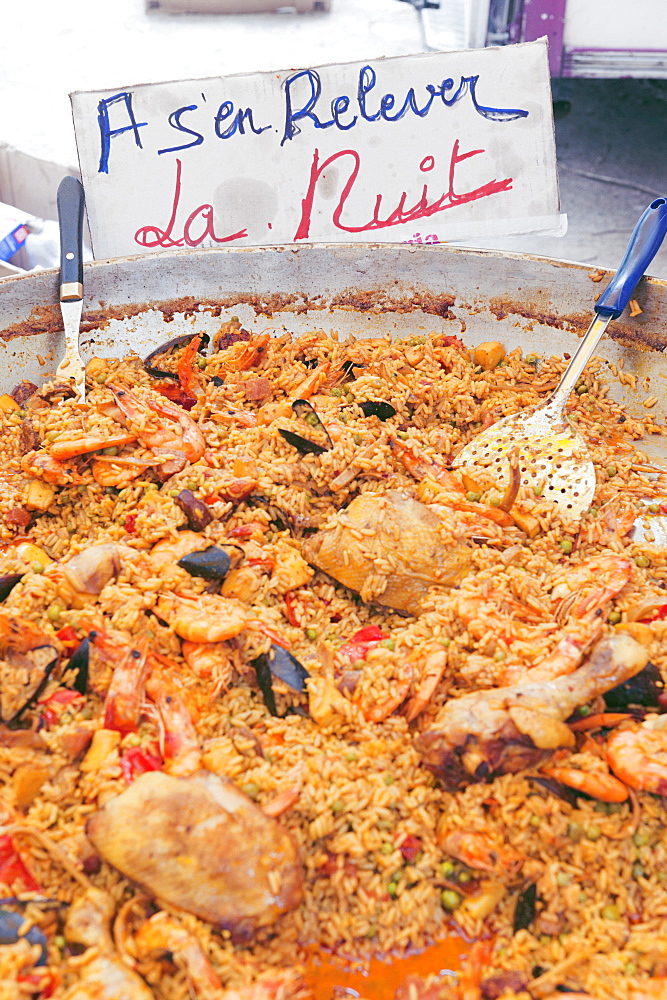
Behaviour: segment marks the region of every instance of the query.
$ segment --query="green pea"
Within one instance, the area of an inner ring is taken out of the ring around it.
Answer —
[[[495,653],[493,657],[494,661],[499,662],[503,662],[506,658],[506,652],[500,650]]]
[[[502,499],[499,495],[495,494],[488,499],[488,504],[493,507],[499,507]]]
[[[173,489],[168,492],[169,497],[173,498],[179,495],[180,491],[179,489]]]
[[[466,499],[470,502],[478,502],[481,498],[481,493],[471,490],[466,493]]]
[[[95,377],[95,381],[99,384],[103,384],[106,382],[107,376],[106,374],[102,374]]]
[[[337,799],[332,803],[331,810],[334,815],[339,815],[343,812],[345,808],[345,804],[343,800]]]
[[[385,785],[389,786],[393,784],[395,779],[394,778],[391,774],[385,774],[384,777],[384,781]]]
[[[345,757],[346,761],[349,763],[357,762],[359,758],[355,752],[346,752]]]
[[[534,497],[538,497],[542,496],[543,492],[543,487],[540,485],[535,485],[532,490]]]
[[[36,560],[31,563],[31,569],[33,573],[38,574],[42,574],[45,568],[44,564],[40,560]]]
[[[157,491],[160,489],[159,488],[158,484],[154,483],[149,483],[146,487],[146,491]]]
[[[603,919],[610,920],[620,920],[620,912],[618,906],[615,904],[608,904],[603,907],[601,911],[601,915]]]
[[[582,395],[588,392],[588,388],[585,384],[581,384],[577,386],[575,390],[578,395]]]
[[[390,843],[384,842],[381,846],[380,850],[383,855],[387,855],[393,853],[394,848]]]
[[[641,568],[647,568],[650,564],[650,559],[646,556],[643,555],[635,557],[634,561],[637,566]]]
[[[64,950],[66,942],[64,936],[60,935],[56,935],[54,938],[54,943],[61,951]]]
[[[535,814],[530,817],[529,823],[531,827],[539,827],[542,821],[540,816]]]
[[[645,872],[643,866],[637,862],[632,865],[632,874],[633,878],[640,878],[644,876]]]
[[[472,879],[472,875],[468,872],[464,871],[461,871],[458,876],[458,880],[460,884],[465,884],[469,883]]]
[[[339,397],[343,395],[343,390],[339,387],[335,387],[330,390],[332,396],[334,396]]]
[[[577,710],[577,715],[584,717],[589,715],[591,710],[588,705],[582,705]]]
[[[570,884],[570,875],[565,872],[558,872],[556,878],[556,882],[559,887],[564,887]]]
[[[56,604],[52,604],[47,610],[47,618],[53,622],[58,620],[61,616],[63,608]]]
[[[611,464],[606,467],[606,472],[609,478],[613,478],[617,473],[617,468],[615,464]]]
[[[316,639],[318,635],[318,630],[312,627],[308,627],[306,630],[306,635],[308,639],[312,641]]]
[[[102,454],[110,456],[116,456],[118,453],[118,448],[114,446],[112,446],[102,449]]]
[[[648,509],[651,513],[655,514],[660,513],[660,505],[658,504],[651,504]]]
[[[637,971],[637,964],[631,961],[626,963],[624,967],[624,972],[629,976],[634,976]]]
[[[387,892],[391,898],[396,898],[397,895],[398,885],[396,882],[392,881],[387,884]]]
[[[388,650],[395,651],[395,640],[391,639],[392,638],[382,639],[379,645],[383,648],[390,649]]]
[[[58,436],[58,431],[51,430],[45,435],[45,439],[48,443],[52,443]]]
[[[356,433],[354,434],[353,435],[353,440],[356,445],[360,445],[362,444],[364,439],[363,435]]]
[[[608,623],[612,625],[618,624],[621,621],[622,617],[621,613],[617,611],[614,611],[609,614],[608,619]]]
[[[201,357],[197,359],[197,366],[201,369],[205,369],[207,365],[207,359],[202,357]]]
[[[259,787],[256,782],[251,781],[247,782],[241,786],[241,790],[250,798],[254,798],[258,795],[259,791]]]
[[[440,646],[441,644],[444,648],[448,648],[451,644],[452,640],[449,638],[444,638],[439,640]]]
[[[455,869],[453,862],[446,860],[441,862],[439,867],[440,871],[442,877],[446,878],[450,877],[453,873]]]
[[[308,412],[304,418],[305,422],[314,427],[319,425],[320,422],[316,414],[312,412]]]
[[[396,436],[403,440],[407,440],[408,436],[408,433],[404,431],[398,431]]]
[[[455,910],[460,904],[462,900],[462,896],[454,890],[448,889],[443,889],[441,896],[441,904],[443,908],[451,912]]]
[[[633,835],[633,842],[638,848],[647,844],[649,840],[649,836],[645,833],[640,833],[638,832]]]
[[[571,554],[573,547],[573,543],[572,539],[566,538],[560,540],[559,544],[562,550],[566,554]]]
[[[536,355],[532,354],[528,354],[524,359],[526,364],[534,364],[538,361],[538,357]]]
[[[599,827],[595,825],[591,825],[586,828],[585,834],[587,839],[593,841],[597,841],[601,836],[601,831]]]
[[[576,840],[580,840],[583,830],[581,824],[576,821],[571,821],[568,826],[568,835],[571,839]]]

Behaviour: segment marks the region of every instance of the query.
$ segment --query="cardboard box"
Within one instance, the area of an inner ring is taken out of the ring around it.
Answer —
[[[146,0],[146,11],[153,12],[180,14],[186,13],[219,14],[267,13],[275,12],[296,13],[327,12],[330,8],[330,0]]]

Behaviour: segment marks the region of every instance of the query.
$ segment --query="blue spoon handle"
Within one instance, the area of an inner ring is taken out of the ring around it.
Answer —
[[[659,198],[652,202],[646,209],[636,225],[619,268],[595,305],[595,312],[600,316],[615,319],[621,314],[628,303],[637,284],[660,247],[667,232],[667,198]]]

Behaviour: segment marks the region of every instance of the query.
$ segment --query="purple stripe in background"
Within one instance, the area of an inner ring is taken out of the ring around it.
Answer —
[[[521,16],[521,41],[531,41],[546,35],[549,43],[549,65],[551,76],[560,77],[563,52],[563,40],[565,20],[565,11],[567,0],[523,0]]]

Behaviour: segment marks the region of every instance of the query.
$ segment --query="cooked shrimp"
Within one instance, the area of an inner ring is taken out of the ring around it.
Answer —
[[[94,479],[100,486],[122,488],[127,486],[152,466],[162,464],[156,459],[138,459],[128,456],[111,456],[97,455],[91,463],[91,471]]]
[[[642,646],[625,633],[616,633],[597,643],[586,663],[571,674],[543,682],[526,682],[513,686],[476,692],[448,701],[439,711],[431,727],[420,734],[415,741],[424,765],[438,775],[448,787],[456,787],[500,773],[515,772],[542,759],[546,751],[575,745],[574,734],[564,722],[576,708],[637,674],[647,663],[648,655]]]
[[[667,795],[667,716],[650,715],[646,718],[643,723],[632,728],[613,731],[607,739],[606,754],[610,768],[621,781],[633,788],[664,796]]]
[[[389,442],[391,448],[414,478],[421,481],[427,478],[434,479],[451,493],[451,498],[441,502],[443,506],[459,511],[475,515],[484,520],[489,520],[502,527],[508,527],[514,524],[512,517],[502,509],[468,501],[464,498],[465,490],[457,476],[441,464],[416,451],[399,441],[390,437]]]
[[[90,635],[90,641],[95,647],[99,654],[113,664],[113,673],[104,704],[104,728],[124,733],[133,732],[137,729],[143,699],[146,678],[150,668],[147,657],[147,641],[144,637],[134,645],[127,645],[98,630]]]
[[[412,722],[424,709],[432,697],[443,675],[447,665],[447,655],[445,650],[441,649],[430,653],[426,657],[420,682],[414,694],[407,703],[403,711],[404,716],[408,722]]]
[[[470,868],[510,877],[514,876],[525,862],[525,856],[510,846],[498,842],[486,833],[475,831],[463,831],[459,830],[450,832],[445,828],[438,829],[437,838],[439,847],[447,854],[458,859]],[[447,820],[446,813],[443,819]]]
[[[225,691],[230,685],[234,671],[229,649],[225,642],[203,643],[184,641],[182,645],[182,654],[187,665],[198,678],[211,681],[210,700],[214,700],[221,691]]]
[[[408,665],[404,668],[402,678],[395,681],[392,693],[389,697],[368,707],[364,707],[364,716],[368,722],[380,722],[389,717],[405,700],[410,691],[412,680],[412,670]]]
[[[554,605],[556,618],[562,620],[565,615],[570,614],[577,618],[583,617],[586,613],[602,608],[606,602],[617,596],[629,581],[632,571],[632,563],[627,558],[610,553],[603,553],[573,566],[569,564],[551,591],[551,600]]]
[[[186,704],[184,689],[157,664],[166,664],[166,658],[154,654],[151,673],[146,682],[146,693],[157,708],[162,726],[161,739],[161,748],[165,761],[165,769],[168,773],[178,775],[189,775],[201,768],[201,752],[191,712]]]
[[[137,440],[134,434],[123,434],[109,435],[103,439],[96,435],[82,434],[69,437],[64,435],[51,443],[46,449],[51,456],[58,461],[64,461],[71,458],[110,447],[121,447]]]
[[[56,485],[81,484],[85,481],[74,465],[70,462],[59,462],[47,452],[34,450],[27,453],[21,458],[21,468],[24,474],[32,478],[42,479],[46,482]]]
[[[211,594],[203,594],[195,598],[182,595],[169,594],[160,597],[155,607],[155,612],[158,617],[166,621],[180,638],[196,643],[214,643],[233,638],[241,633],[250,622],[250,617],[245,605],[234,599]]]
[[[627,800],[629,792],[626,786],[614,776],[603,771],[588,772],[574,767],[559,765],[559,766],[542,767],[542,773],[569,787],[582,792],[601,801],[613,803],[621,803]]]
[[[123,422],[144,446],[154,451],[157,449],[181,451],[189,462],[195,462],[203,455],[205,448],[205,440],[197,424],[183,408],[162,397],[155,395],[133,393],[121,387],[109,385],[122,416]],[[158,417],[166,418],[159,421]]]
[[[187,396],[196,401],[197,397],[197,391],[201,391],[201,387],[199,382],[201,375],[197,379],[197,374],[194,370],[194,361],[197,355],[202,339],[202,335],[196,335],[190,341],[185,348],[179,360],[177,368],[177,372],[180,384],[183,390]]]
[[[164,912],[160,911],[149,918],[139,929],[132,940],[139,957],[147,956],[152,953],[171,953],[177,965],[185,969],[193,996],[200,1000],[220,1000],[222,993],[222,984],[209,961],[198,939]]]
[[[254,366],[261,358],[271,340],[271,334],[265,333],[250,338],[248,341],[240,341],[221,351],[220,362],[224,369],[236,372],[245,371]]]

